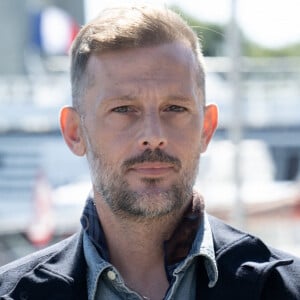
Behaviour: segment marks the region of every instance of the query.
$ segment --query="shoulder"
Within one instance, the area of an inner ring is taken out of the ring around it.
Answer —
[[[233,227],[230,225],[225,223],[221,220],[210,215],[208,217],[211,228],[214,241],[215,250],[217,258],[229,253],[237,249],[242,248],[243,252],[247,252],[253,248],[260,252],[257,253],[252,253],[258,255],[269,255],[269,251],[264,243],[257,237]]]
[[[39,266],[43,265],[49,261],[54,257],[56,257],[55,262],[57,264],[59,263],[60,257],[68,255],[66,252],[70,251],[69,249],[74,247],[72,245],[78,240],[79,234],[76,234],[64,240],[37,252],[33,253],[21,258],[1,267],[0,268],[0,291],[4,292],[14,287],[16,284],[24,275],[29,273]]]
[[[260,257],[260,259],[272,260],[272,258],[277,259],[286,259],[290,258],[294,260],[296,264],[299,264],[300,258],[294,256],[278,249],[276,249],[267,245],[258,237],[233,227],[225,223],[221,220],[210,215],[208,216],[214,241],[216,256],[219,257],[237,249],[241,253],[245,253],[254,257]]]
[[[75,236],[72,236],[44,249],[40,250],[21,258],[16,260],[1,267],[0,268],[0,278],[8,272],[12,270],[17,269],[19,270],[26,266],[33,267],[40,263],[47,260],[50,257],[56,253],[60,251],[66,247],[74,237]]]
[[[229,226],[215,217],[209,216],[209,221],[211,226],[214,243],[216,258],[218,266],[220,282],[227,281],[229,277],[236,280],[241,287],[245,282],[249,282],[255,283],[251,292],[265,295],[263,299],[296,299],[300,294],[300,259],[292,255],[268,246],[257,237]],[[289,298],[278,298],[278,295],[281,295]]]

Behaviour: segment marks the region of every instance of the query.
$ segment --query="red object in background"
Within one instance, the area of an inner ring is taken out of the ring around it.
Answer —
[[[293,208],[293,217],[297,218],[295,219],[300,219],[300,194],[295,205]]]
[[[70,32],[69,41],[67,49],[67,53],[68,52],[70,48],[72,43],[80,29],[77,23],[73,20],[71,20]]]
[[[52,201],[52,191],[50,185],[42,171],[40,172],[37,177],[33,193],[33,217],[31,222],[26,233],[27,237],[32,244],[37,247],[42,247],[47,245],[51,240],[53,236],[54,228],[53,212]]]

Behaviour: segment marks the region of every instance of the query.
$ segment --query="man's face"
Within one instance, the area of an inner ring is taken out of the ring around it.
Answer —
[[[190,50],[177,42],[153,47],[113,51],[90,57],[87,68],[88,86],[82,102],[82,128],[95,194],[105,201],[116,214],[141,218],[155,218],[183,208],[191,198],[194,181],[197,173],[200,153],[206,146],[209,140],[203,137],[203,123],[205,116],[202,94],[195,81],[195,60]]]

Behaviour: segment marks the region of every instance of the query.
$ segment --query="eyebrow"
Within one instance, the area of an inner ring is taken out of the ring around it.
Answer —
[[[169,100],[173,100],[174,102],[174,100],[180,102],[178,101],[183,102],[190,102],[191,100],[191,98],[185,96],[179,95],[170,95],[165,99]]]
[[[131,102],[137,100],[139,97],[128,94],[126,95],[118,96],[104,99],[104,102],[121,101],[119,102],[125,101],[123,102],[127,101]],[[188,97],[180,95],[171,94],[166,97],[164,97],[166,101],[186,102],[190,102],[192,101],[190,97]]]
[[[133,96],[128,94],[128,95],[117,96],[109,98],[104,99],[105,103],[107,100],[108,102],[113,101],[133,101],[137,99],[137,97]]]

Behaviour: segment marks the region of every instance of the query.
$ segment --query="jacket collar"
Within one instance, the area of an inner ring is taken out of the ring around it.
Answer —
[[[203,297],[209,299],[218,299],[220,298],[252,300],[257,299],[265,299],[262,295],[266,283],[277,271],[277,267],[292,265],[293,259],[287,255],[278,251],[278,255],[276,254],[259,239],[249,234],[245,233],[233,228],[214,217],[209,216],[209,221],[211,225],[213,235],[215,250],[219,273],[219,279],[213,289],[207,289]],[[203,281],[199,281],[199,290],[202,289]]]

